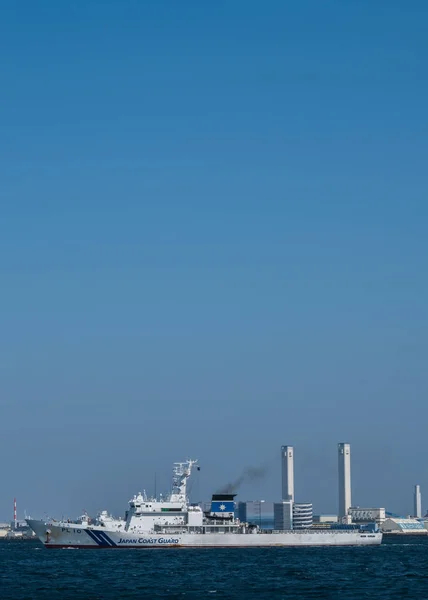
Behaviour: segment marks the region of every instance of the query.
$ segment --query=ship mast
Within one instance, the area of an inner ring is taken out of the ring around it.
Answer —
[[[187,498],[186,495],[186,491],[187,479],[190,477],[193,465],[197,464],[197,460],[188,459],[187,461],[174,463],[173,471],[172,486],[172,490],[170,498],[170,502],[186,502]]]

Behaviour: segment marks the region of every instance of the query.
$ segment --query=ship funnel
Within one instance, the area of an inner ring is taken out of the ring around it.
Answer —
[[[211,509],[209,515],[211,518],[232,519],[234,518],[234,514],[235,506],[234,498],[237,494],[212,494]]]

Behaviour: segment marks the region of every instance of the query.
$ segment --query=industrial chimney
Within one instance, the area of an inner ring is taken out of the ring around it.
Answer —
[[[350,444],[346,443],[338,443],[338,474],[339,496],[339,510],[338,514],[340,519],[342,519],[348,515],[348,510],[351,506],[351,465],[350,461],[351,459]]]

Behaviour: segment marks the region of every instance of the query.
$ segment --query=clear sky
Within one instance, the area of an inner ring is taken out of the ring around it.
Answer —
[[[171,463],[189,456],[200,459],[201,469],[192,500],[204,499],[247,466],[269,465],[265,479],[242,486],[240,499],[280,499],[280,444],[295,445],[296,499],[313,501],[316,513],[337,511],[337,441],[353,444],[353,504],[381,506],[404,514],[412,511],[412,485],[421,483],[424,511],[428,508],[427,436],[428,292],[427,190],[428,126],[428,3],[424,0],[323,0],[275,1],[77,0],[73,2],[17,0],[0,8],[0,274],[1,463],[0,518],[10,518],[15,494],[21,512],[75,515],[83,509],[123,511],[130,495],[145,487],[151,493],[156,471],[158,491],[168,486]]]

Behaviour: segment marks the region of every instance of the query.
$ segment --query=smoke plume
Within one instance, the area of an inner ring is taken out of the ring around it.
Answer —
[[[233,481],[228,483],[221,488],[217,493],[224,494],[229,494],[237,491],[242,484],[251,482],[259,480],[263,478],[266,474],[268,470],[267,466],[262,466],[258,467],[248,467],[242,472],[240,476]]]

